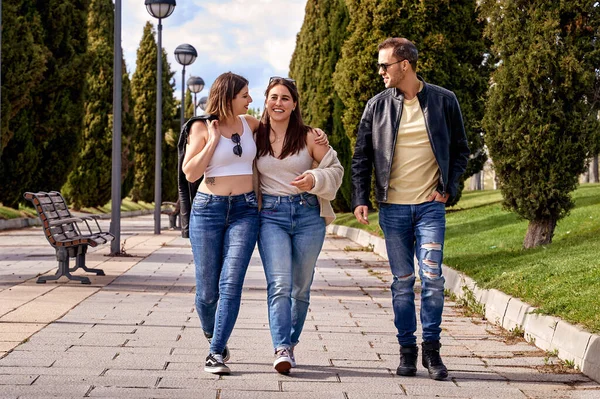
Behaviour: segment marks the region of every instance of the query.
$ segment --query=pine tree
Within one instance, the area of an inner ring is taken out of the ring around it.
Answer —
[[[135,136],[136,128],[134,113],[134,101],[132,95],[132,87],[125,60],[123,58],[122,67],[122,107],[122,142],[121,175],[122,187],[121,196],[124,198],[129,195],[133,187],[135,171],[134,164],[134,145],[133,140]]]
[[[524,247],[529,248],[551,243],[557,222],[574,206],[570,193],[576,188],[579,176],[583,171],[598,128],[596,113],[592,106],[594,101],[589,95],[590,89],[597,83],[598,51],[597,35],[599,6],[595,0],[573,0],[569,2],[551,2],[539,0],[483,0],[481,4],[484,17],[491,21],[485,33],[493,40],[493,52],[502,61],[493,75],[493,84],[489,92],[484,123],[486,138],[506,207],[529,221]]]
[[[7,206],[17,207],[19,202],[23,202],[23,193],[32,189],[33,171],[37,170],[40,157],[41,148],[35,145],[34,113],[31,108],[33,103],[32,91],[36,86],[40,85],[46,68],[45,64],[49,53],[43,43],[43,32],[39,13],[35,9],[34,0],[9,0],[3,2],[2,17],[2,107],[1,112],[2,118],[0,148],[0,202]]]
[[[184,115],[186,120],[194,116],[194,106],[191,91],[188,89],[186,89],[185,100],[185,104]]]
[[[156,83],[157,73],[156,69],[157,47],[153,25],[147,21],[137,54],[137,67],[132,79],[132,95],[134,102],[134,115],[136,126],[136,132],[133,140],[134,146],[134,162],[135,174],[134,183],[131,193],[135,201],[141,200],[151,202],[154,198],[155,141],[156,127]],[[171,81],[173,74],[167,61],[166,54],[163,49],[162,58],[163,67],[162,100],[162,131],[165,136],[174,128],[175,106],[175,100],[173,96],[174,85]],[[163,135],[162,156],[161,161],[163,198],[169,198],[176,188],[176,168],[176,149],[170,145]],[[173,153],[175,158],[173,167]]]
[[[350,146],[350,142],[341,122],[341,114],[343,110],[343,104],[333,87],[332,76],[339,58],[342,44],[347,35],[346,30],[349,20],[348,11],[343,0],[309,0],[306,5],[305,16],[302,28],[297,37],[296,46],[290,65],[290,76],[295,79],[300,93],[300,104],[305,122],[310,125],[322,128],[329,136],[331,145],[338,152],[338,156],[346,171],[349,172],[352,153]],[[343,182],[337,197],[333,204],[336,210],[343,211],[350,211],[351,192],[350,173],[345,173]]]
[[[85,105],[82,148],[78,158],[76,166],[72,171],[63,189],[63,193],[75,208],[99,206],[106,204],[111,198],[112,145],[113,63],[114,24],[112,0],[91,0],[87,23],[88,31],[88,58],[89,68],[86,78],[88,90]]]
[[[342,120],[354,146],[357,127],[367,100],[385,88],[376,68],[379,43],[389,37],[404,37],[414,42],[420,52],[417,73],[430,83],[444,87],[455,92],[460,104],[471,151],[473,155],[463,179],[482,169],[486,158],[483,148],[481,121],[483,117],[484,105],[482,99],[486,91],[490,68],[484,61],[487,46],[481,34],[485,24],[477,17],[475,0],[459,0],[451,2],[444,0],[434,0],[418,2],[405,0],[401,1],[384,0],[376,2],[364,0],[347,0],[350,16],[349,35],[342,48],[342,55],[337,64],[333,80],[335,88],[345,107]]]
[[[60,190],[73,167],[80,149],[84,110],[84,101],[87,88],[85,78],[87,71],[87,14],[90,0],[36,0],[36,8],[40,15],[43,27],[43,43],[50,52],[42,81],[34,89],[32,95],[34,102],[32,109],[36,119],[33,126],[34,132],[34,145],[42,150],[38,165],[34,172],[30,190]]]

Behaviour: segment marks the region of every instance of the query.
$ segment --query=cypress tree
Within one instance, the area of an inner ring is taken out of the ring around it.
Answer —
[[[36,8],[40,15],[43,27],[43,43],[51,53],[47,60],[43,80],[33,90],[34,103],[32,108],[36,119],[34,123],[34,145],[41,149],[40,161],[35,171],[30,190],[59,190],[66,181],[68,175],[72,169],[80,148],[86,86],[85,78],[87,70],[87,13],[90,0],[36,0]]]
[[[306,123],[315,127],[319,127],[329,134],[330,144],[336,149],[339,158],[346,171],[349,172],[352,153],[350,146],[350,142],[341,122],[341,116],[344,106],[333,87],[332,76],[339,58],[342,45],[347,35],[346,30],[349,20],[348,10],[343,0],[309,0],[306,5],[305,16],[302,27],[297,37],[295,50],[290,65],[290,76],[295,79],[300,93],[300,104]],[[351,192],[350,173],[345,173],[341,188],[333,205],[337,211],[350,211]]]
[[[162,130],[163,134],[162,143],[162,153],[161,164],[162,176],[161,180],[162,186],[162,195],[163,201],[176,201],[178,195],[177,180],[177,163],[178,159],[177,148],[177,141],[179,136],[180,124],[180,112],[178,112],[178,102],[175,97],[175,81],[174,77],[175,73],[168,62],[166,50],[162,49],[162,61],[163,79],[162,86],[163,90],[162,117]]]
[[[188,89],[186,89],[184,115],[186,120],[194,116],[194,106],[191,91]]]
[[[463,179],[481,170],[486,158],[483,148],[481,121],[483,117],[484,105],[483,98],[486,92],[490,69],[483,59],[488,48],[482,34],[484,22],[477,17],[475,0],[458,0],[450,3],[446,0],[434,0],[418,2],[404,0],[400,1],[386,0],[375,2],[364,0],[347,0],[350,16],[349,35],[342,48],[342,55],[337,64],[333,80],[335,88],[345,107],[342,120],[354,146],[357,127],[367,100],[384,89],[376,65],[378,52],[377,45],[388,37],[404,37],[414,42],[419,50],[417,73],[428,82],[444,87],[455,92],[460,104],[471,151],[473,155]]]
[[[484,16],[491,22],[485,33],[493,40],[493,52],[501,59],[501,63],[493,75],[493,84],[490,89],[484,122],[486,138],[506,207],[530,222],[524,241],[525,249],[551,243],[557,222],[574,206],[570,193],[576,188],[579,176],[583,171],[598,130],[594,99],[589,97],[590,90],[597,82],[598,52],[597,41],[599,5],[593,0],[573,0],[569,2],[560,2],[512,0],[483,0],[481,4]]]
[[[134,201],[143,200],[151,203],[154,197],[154,168],[156,112],[156,72],[157,46],[154,36],[154,30],[151,23],[147,22],[144,28],[143,35],[136,55],[136,69],[133,75],[131,84],[132,88],[132,96],[134,100],[134,115],[136,130],[133,138],[134,154],[134,183],[131,193]]]
[[[136,130],[136,126],[134,114],[134,101],[132,95],[132,87],[125,60],[123,58],[122,67],[123,74],[122,77],[122,103],[123,107],[122,114],[122,144],[121,173],[122,189],[121,194],[123,199],[129,195],[133,187],[134,177],[135,172],[134,165],[134,145],[133,141]]]
[[[134,147],[134,182],[131,194],[135,201],[141,200],[149,202],[153,201],[154,195],[155,142],[156,124],[156,72],[157,47],[153,25],[148,21],[145,26],[142,38],[137,53],[136,69],[132,79],[132,95],[134,102],[134,117],[136,125],[136,132],[133,139]],[[171,70],[166,58],[166,54],[163,49],[162,55],[163,71],[162,116],[163,114],[162,133],[166,134],[173,129],[174,116],[175,112],[174,85],[171,81],[174,74]],[[170,176],[176,174],[176,148],[170,146],[168,141],[163,135],[162,144],[163,153],[161,160],[163,197],[168,199],[176,186],[176,176]],[[175,158],[174,167],[171,168],[173,153]]]
[[[91,0],[87,23],[88,31],[88,52],[89,68],[86,78],[88,88],[82,134],[83,138],[81,150],[75,167],[70,174],[63,192],[76,209],[86,206],[100,206],[106,204],[110,199],[111,194],[112,146],[113,62],[114,29],[113,24],[113,5],[112,0]]]
[[[0,202],[7,206],[16,207],[23,201],[22,193],[32,189],[32,171],[37,170],[41,149],[35,145],[34,114],[31,108],[33,103],[32,90],[41,83],[46,68],[45,63],[49,54],[43,43],[43,32],[40,17],[32,0],[9,0],[3,2],[2,49],[2,118],[0,148]]]

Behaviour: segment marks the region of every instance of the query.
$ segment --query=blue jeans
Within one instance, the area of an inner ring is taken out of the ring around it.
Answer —
[[[419,274],[421,281],[421,310],[420,315],[424,341],[439,341],[441,330],[440,326],[444,302],[444,278],[442,274],[442,263],[445,228],[445,204],[435,201],[414,205],[380,204],[379,221],[385,237],[386,247],[393,277],[393,282],[391,286],[395,325],[398,332],[397,337],[401,346],[416,345],[416,319],[414,285],[416,279],[415,274],[414,261],[415,253],[419,266]]]
[[[234,196],[219,196],[198,192],[193,203],[189,226],[190,238],[196,271],[196,289],[195,304],[205,336],[212,337],[210,348],[211,353],[222,353],[232,332],[239,312],[243,282],[257,239],[259,222],[257,198],[253,192]]]
[[[320,217],[320,206],[316,196],[306,193],[290,196],[279,196],[263,195],[260,216],[260,230],[258,244],[267,282],[269,322],[274,349],[289,348],[297,344],[307,315],[310,298],[310,289],[313,279],[315,265],[323,244],[325,235],[325,226],[324,219]]]

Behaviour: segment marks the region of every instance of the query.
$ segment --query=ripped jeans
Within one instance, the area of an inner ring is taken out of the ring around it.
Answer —
[[[416,280],[414,262],[415,254],[418,261],[421,284],[421,310],[420,315],[423,333],[423,341],[439,341],[441,330],[440,326],[444,302],[444,278],[442,274],[442,260],[445,229],[445,204],[435,201],[414,205],[380,204],[379,222],[384,234],[388,256],[393,277],[391,288],[394,313],[394,323],[398,332],[397,336],[400,346],[416,345],[415,333],[417,328],[415,304],[414,284]]]

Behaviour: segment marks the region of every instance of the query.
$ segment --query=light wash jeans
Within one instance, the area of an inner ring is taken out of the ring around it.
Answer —
[[[401,346],[416,345],[415,331],[417,327],[416,320],[414,285],[416,279],[414,261],[415,253],[419,264],[419,274],[421,281],[421,310],[420,315],[424,341],[436,341],[440,339],[442,315],[444,303],[444,278],[442,274],[442,263],[445,228],[445,204],[434,201],[415,205],[380,204],[379,221],[385,237],[386,247],[393,277],[393,282],[391,286],[393,306],[395,318],[394,322],[398,332],[397,337]]]
[[[195,304],[205,336],[212,337],[210,348],[211,353],[222,353],[232,332],[239,312],[243,282],[257,239],[259,222],[257,200],[254,192],[232,196],[218,196],[198,192],[194,200],[189,224],[190,238],[195,265],[196,277],[196,289]]]
[[[320,206],[316,196],[306,193],[290,196],[279,196],[263,195],[260,216],[260,230],[258,244],[267,282],[269,321],[272,339],[275,350],[282,348],[290,348],[298,343],[308,311],[310,296],[310,289],[313,279],[315,265],[323,244],[325,235],[325,226],[324,219],[320,217]]]

